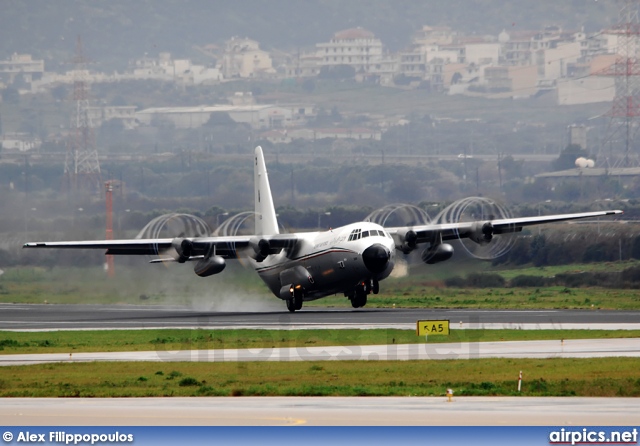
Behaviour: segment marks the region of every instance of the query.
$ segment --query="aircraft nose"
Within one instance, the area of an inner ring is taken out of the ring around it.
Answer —
[[[390,257],[390,253],[387,248],[380,244],[375,244],[365,249],[362,255],[364,263],[368,270],[375,274],[382,273],[386,268],[389,262]]]

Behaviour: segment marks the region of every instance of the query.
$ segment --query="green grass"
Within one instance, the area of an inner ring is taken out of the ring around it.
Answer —
[[[86,304],[139,304],[146,305],[169,304],[193,306],[203,310],[237,310],[266,308],[273,309],[284,308],[284,303],[272,295],[254,273],[230,262],[229,266],[221,276],[203,278],[195,277],[188,265],[142,265],[131,268],[117,267],[117,277],[111,281],[101,268],[10,268],[0,278],[0,302],[13,303]],[[381,294],[369,296],[367,308],[439,308],[520,309],[599,309],[640,310],[640,289],[626,289],[545,287],[541,288],[495,288],[491,289],[469,288],[457,289],[444,286],[444,279],[453,275],[465,276],[465,271],[498,273],[508,279],[521,275],[535,275],[548,277],[565,272],[619,271],[639,264],[635,262],[599,263],[538,268],[502,269],[493,268],[486,263],[474,262],[473,269],[463,262],[456,263],[454,268],[439,265],[414,267],[408,277],[390,278],[381,283]],[[340,294],[304,304],[305,306],[324,307],[350,307],[350,302]]]
[[[640,265],[640,261],[633,260],[618,262],[598,262],[582,264],[575,264],[551,266],[537,267],[532,266],[515,269],[508,269],[502,270],[498,269],[494,271],[503,277],[508,280],[520,275],[526,275],[546,277],[553,277],[562,273],[578,273],[601,272],[619,272],[625,269]]]
[[[154,329],[150,330],[59,331],[45,332],[20,332],[0,331],[0,354],[101,352],[114,351],[167,351],[197,349],[303,347],[325,346],[372,345],[418,343],[424,342],[424,337],[417,336],[413,330],[384,329],[360,330],[257,330],[243,329],[221,330]],[[485,330],[459,329],[456,322],[452,321],[451,336],[429,336],[429,343],[509,341],[522,340],[544,340],[640,337],[640,330]]]
[[[137,397],[172,396],[444,396],[447,388],[453,388],[456,396],[505,395],[544,396],[640,396],[640,380],[637,373],[637,358],[603,358],[599,359],[497,359],[422,361],[244,362],[240,363],[64,363],[0,368],[0,397]],[[522,393],[517,392],[517,379],[520,369],[523,373]]]

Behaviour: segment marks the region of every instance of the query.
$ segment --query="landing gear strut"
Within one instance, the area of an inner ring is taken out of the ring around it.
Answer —
[[[303,304],[303,288],[294,288],[292,292],[291,298],[286,300],[287,309],[291,312],[294,312],[301,309]]]

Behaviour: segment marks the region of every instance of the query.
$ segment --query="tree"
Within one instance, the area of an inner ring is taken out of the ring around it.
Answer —
[[[356,73],[354,68],[352,66],[341,64],[343,65],[329,66],[325,66],[321,67],[318,77],[320,79],[329,79],[338,80],[353,79]]]
[[[631,250],[631,257],[635,259],[640,259],[640,236],[636,236],[633,241],[632,247]]]
[[[11,104],[18,104],[20,101],[20,96],[19,92],[16,88],[12,87],[6,87],[2,92],[2,101]]]
[[[302,83],[301,87],[303,91],[307,93],[311,93],[315,90],[316,86],[316,83],[314,79],[305,79]]]
[[[53,98],[57,101],[63,101],[67,99],[69,94],[67,87],[64,85],[59,85],[51,89],[51,94]]]

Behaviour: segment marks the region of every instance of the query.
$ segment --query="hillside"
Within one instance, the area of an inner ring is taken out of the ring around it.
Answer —
[[[107,67],[120,68],[131,59],[164,51],[170,51],[179,57],[192,56],[194,45],[219,44],[233,36],[245,36],[258,40],[265,49],[277,48],[289,51],[313,47],[315,43],[328,41],[336,31],[360,25],[374,32],[391,51],[407,46],[414,31],[424,25],[445,25],[467,34],[497,34],[502,30],[528,30],[551,24],[559,25],[566,29],[594,31],[610,25],[618,19],[614,1],[494,0],[351,0],[347,2],[336,0],[243,0],[235,3],[222,0],[112,0],[108,2],[89,0],[30,0],[4,0],[0,17],[0,59],[15,53],[31,53],[37,58],[44,58],[49,70],[72,60],[76,37],[81,34],[89,57]]]

